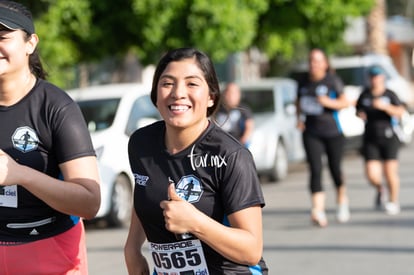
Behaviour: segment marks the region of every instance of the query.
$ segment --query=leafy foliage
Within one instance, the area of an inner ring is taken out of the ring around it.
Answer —
[[[329,1],[319,0],[304,0],[300,1],[288,0],[272,0],[268,10],[260,19],[259,29],[258,33],[260,34],[254,42],[269,56],[273,57],[277,55],[281,55],[287,58],[293,58],[298,48],[305,46],[306,48],[317,47],[324,48],[327,52],[331,52],[343,46],[343,33],[347,25],[347,19],[351,16],[360,16],[368,13],[373,4],[373,0],[333,0]]]
[[[143,65],[155,63],[162,53],[172,48],[190,46],[196,47],[206,52],[217,62],[223,61],[229,54],[255,47],[266,53],[269,58],[282,57],[286,59],[296,58],[306,48],[315,46],[322,47],[331,52],[341,47],[343,34],[348,16],[357,16],[366,14],[373,4],[373,0],[244,0],[131,0],[113,1],[91,0],[21,0],[33,11],[37,32],[40,38],[39,48],[41,55],[47,63],[53,82],[64,85],[75,78],[75,72],[62,70],[82,63],[98,61],[108,56],[122,56],[129,52],[135,53]]]
[[[140,22],[142,27],[141,31],[143,44],[139,45],[140,50],[139,54],[144,63],[150,63],[154,62],[154,57],[159,57],[160,53],[169,49],[178,47],[191,46],[196,47],[208,53],[216,60],[224,60],[229,53],[246,49],[250,46],[257,31],[257,20],[260,13],[265,11],[267,7],[267,0],[238,1],[230,0],[216,0],[212,1],[200,0],[134,0],[134,10],[139,18],[145,19]]]
[[[90,20],[92,14],[89,6],[90,2],[82,0],[59,1],[47,0],[39,1],[22,1],[33,13],[36,32],[40,39],[39,46],[39,51],[46,69],[49,72],[50,80],[58,85],[64,86],[67,83],[74,80],[75,74],[73,70],[69,71],[62,69],[72,66],[80,61],[82,54],[82,47],[80,47],[80,41],[89,39],[89,35],[91,30]]]

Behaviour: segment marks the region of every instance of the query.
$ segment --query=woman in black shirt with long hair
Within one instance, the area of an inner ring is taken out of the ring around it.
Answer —
[[[320,49],[312,49],[309,55],[309,72],[308,77],[299,82],[297,106],[298,114],[298,127],[303,130],[303,141],[310,172],[309,186],[311,194],[312,204],[311,219],[317,225],[323,227],[327,226],[328,222],[325,212],[325,195],[321,181],[322,179],[322,157],[324,152],[326,153],[330,172],[337,192],[337,220],[340,222],[347,222],[350,217],[347,194],[341,169],[341,165],[344,143],[344,138],[338,118],[338,111],[343,108],[347,107],[349,104],[343,92],[343,85],[341,80],[334,73],[330,72],[328,59],[325,53]]]

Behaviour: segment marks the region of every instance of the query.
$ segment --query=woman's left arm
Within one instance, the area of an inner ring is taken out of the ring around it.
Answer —
[[[341,93],[338,98],[331,98],[325,95],[321,96],[318,96],[318,100],[320,104],[326,108],[337,110],[343,109],[348,107],[352,104],[351,103],[348,99],[344,93]]]
[[[238,263],[248,265],[253,265],[257,264],[262,256],[263,250],[262,219],[262,209],[260,205],[256,205],[236,212],[228,216],[230,226],[227,226],[220,224],[208,217],[201,220],[202,222],[197,224],[200,226],[191,232],[197,236],[197,237],[206,243],[224,257]]]
[[[390,116],[401,118],[401,117],[404,113],[406,111],[405,107],[401,104],[400,105],[396,105],[388,103],[384,103],[382,100],[378,99],[374,99],[373,102],[373,107],[379,110],[381,110],[385,112]]]
[[[4,151],[0,150],[0,185],[10,185],[17,184],[22,186],[34,195],[56,210],[66,214],[79,216],[88,219],[94,218],[100,206],[100,198],[99,175],[95,156],[90,156],[74,159],[61,164],[59,166],[63,175],[64,180],[57,179],[24,165],[19,164],[10,157]]]

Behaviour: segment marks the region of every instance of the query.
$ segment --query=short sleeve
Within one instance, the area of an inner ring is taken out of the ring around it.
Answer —
[[[344,93],[344,86],[343,82],[339,76],[335,75],[333,75],[333,83],[335,91],[337,91],[338,95],[340,95]]]
[[[229,156],[224,177],[221,186],[222,197],[225,213],[228,215],[235,212],[252,206],[259,205],[263,207],[265,203],[259,180],[251,153],[246,148],[241,148]]]
[[[253,117],[252,111],[250,107],[246,105],[242,105],[244,106],[241,106],[241,110],[246,120],[248,119],[252,119]]]
[[[390,91],[389,95],[391,103],[392,104],[398,106],[402,105],[402,103],[398,96],[394,93],[396,92]]]
[[[362,101],[365,97],[365,96],[367,93],[367,88],[364,88],[364,89],[359,96],[356,103],[356,111],[360,111],[363,110]]]
[[[77,158],[87,156],[95,156],[95,152],[92,143],[91,138],[84,119],[79,107],[75,102],[70,102],[70,103],[60,108],[55,114],[53,121],[54,128],[53,135],[53,146],[55,149],[58,163],[62,163]]]

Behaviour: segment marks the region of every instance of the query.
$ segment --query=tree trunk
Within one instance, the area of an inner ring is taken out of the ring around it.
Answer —
[[[368,51],[372,53],[381,54],[388,54],[387,47],[386,24],[386,0],[375,0],[375,4],[373,8],[367,18],[367,25]]]
[[[79,65],[79,87],[81,88],[90,86],[89,85],[89,72],[88,68],[86,64],[83,63]]]

